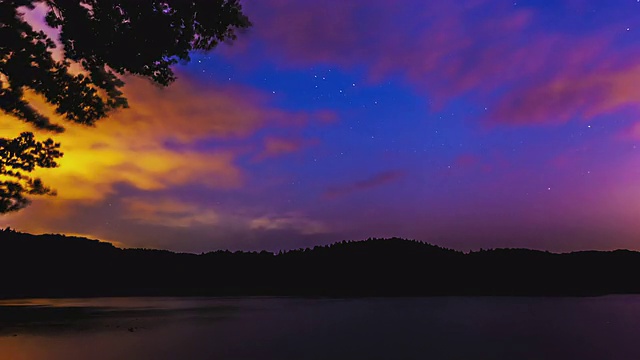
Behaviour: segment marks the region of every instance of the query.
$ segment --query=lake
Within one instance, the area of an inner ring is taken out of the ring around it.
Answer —
[[[640,359],[640,296],[607,296],[587,298],[464,297],[343,299],[266,298],[110,298],[88,299],[38,299],[0,302],[0,360],[139,359],[464,359]]]

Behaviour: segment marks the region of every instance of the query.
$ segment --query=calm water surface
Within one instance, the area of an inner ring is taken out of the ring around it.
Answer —
[[[0,301],[0,359],[22,360],[117,359],[565,359],[640,359],[640,296],[609,296],[593,298],[516,298],[462,297],[389,299],[353,299],[233,298],[216,299],[134,298]]]

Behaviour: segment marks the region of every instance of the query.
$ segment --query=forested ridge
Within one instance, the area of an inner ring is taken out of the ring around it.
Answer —
[[[32,235],[7,229],[0,232],[0,268],[3,278],[0,293],[1,298],[32,297],[138,296],[326,296],[346,297],[359,296],[513,295],[542,295],[547,296],[640,293],[640,253],[626,250],[606,251],[584,251],[560,254],[526,249],[493,249],[465,253],[417,241],[396,238],[338,242],[330,245],[279,252],[244,252],[216,251],[202,254],[178,253],[162,250],[138,249],[122,249],[105,242],[61,235]]]

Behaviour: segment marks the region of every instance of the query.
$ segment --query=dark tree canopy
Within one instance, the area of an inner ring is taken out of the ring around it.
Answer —
[[[640,294],[640,282],[636,281],[640,268],[640,252],[624,250],[608,251],[585,251],[559,254],[525,249],[496,249],[465,253],[420,242],[395,238],[348,242],[275,253],[268,252],[218,251],[200,254],[176,253],[164,250],[120,249],[109,243],[75,237],[48,234],[35,236],[8,229],[0,231],[0,273],[6,274],[0,287],[0,298],[29,298],[107,296],[305,296],[318,297],[479,296],[588,296],[612,294]],[[0,313],[0,324],[4,324]]]
[[[70,122],[91,125],[114,109],[127,107],[127,101],[121,89],[124,84],[118,75],[131,74],[145,77],[165,87],[176,79],[170,67],[180,61],[188,62],[190,52],[195,50],[208,51],[221,42],[235,39],[234,30],[249,27],[250,23],[236,0],[0,0],[0,110],[32,125],[38,129],[59,132],[65,131],[62,125],[54,123],[29,103],[26,90],[40,95],[54,108],[56,113]],[[39,167],[56,167],[55,159],[62,156],[58,145],[50,139],[43,142],[37,142],[31,133],[24,133],[17,139],[0,139],[0,213],[18,210],[28,204],[25,194],[52,194],[39,179],[33,179],[25,174]],[[24,19],[23,12],[40,4],[47,6],[46,24],[60,31],[59,42],[63,45],[62,60],[52,54],[57,44],[43,32],[34,30]],[[74,72],[70,70],[72,65],[78,66],[83,70]]]

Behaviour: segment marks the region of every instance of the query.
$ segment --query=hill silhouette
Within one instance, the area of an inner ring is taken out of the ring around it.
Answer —
[[[471,295],[516,295],[571,296],[640,293],[640,253],[628,250],[571,252],[561,254],[523,249],[496,249],[465,253],[416,241],[395,238],[345,242],[277,253],[216,251],[199,255],[158,250],[118,248],[109,243],[62,235],[32,235],[7,229],[0,231],[0,269],[2,276],[0,298],[115,296],[230,296],[249,295],[272,296],[402,296]]]

